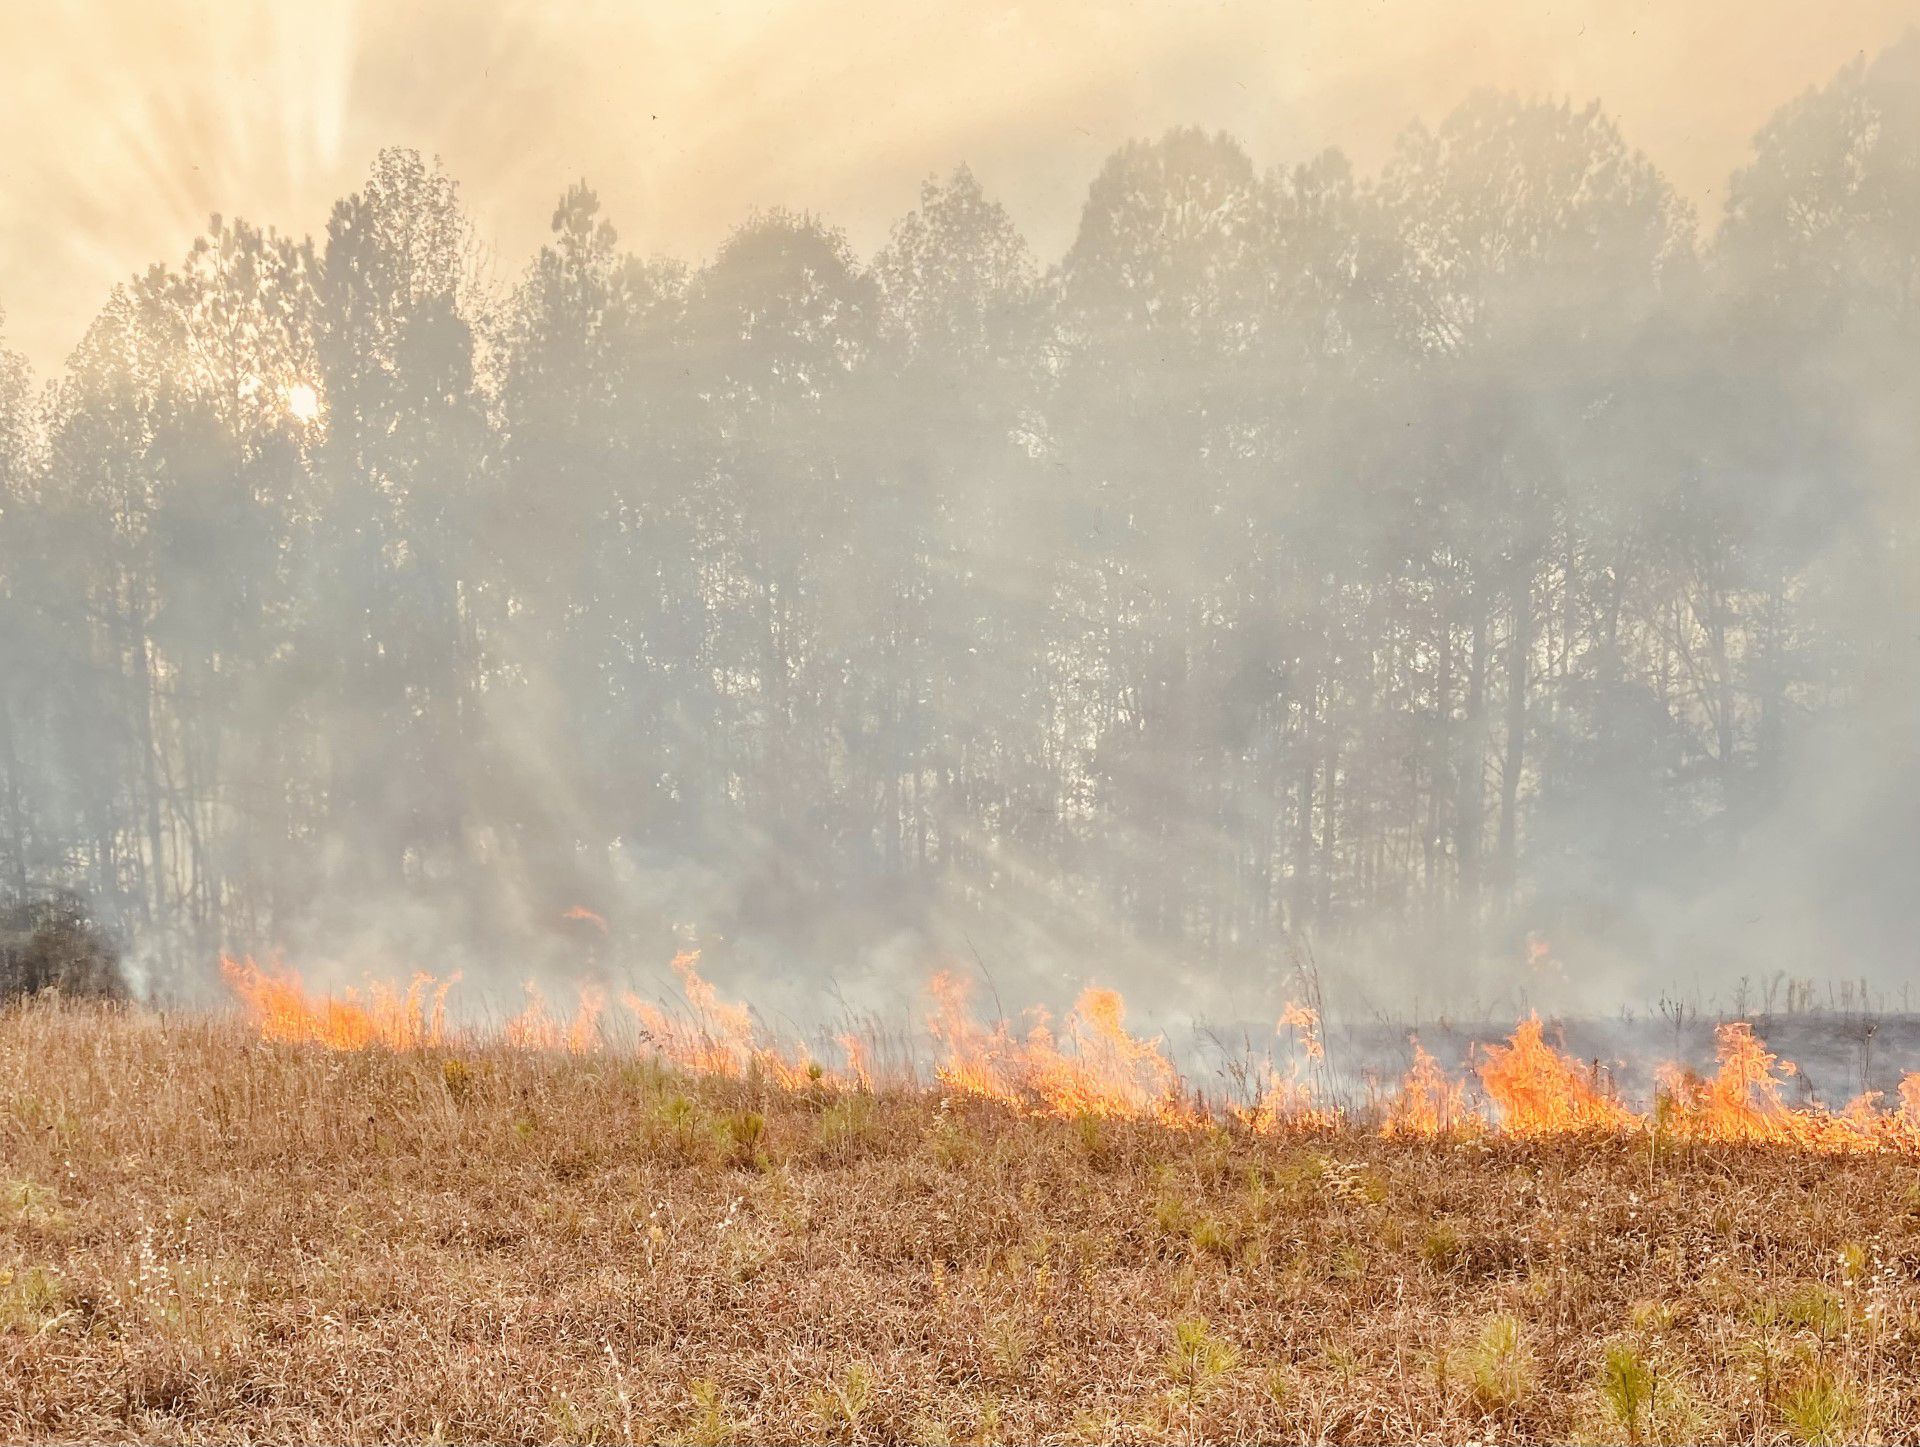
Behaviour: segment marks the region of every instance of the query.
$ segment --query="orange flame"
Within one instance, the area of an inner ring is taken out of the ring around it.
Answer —
[[[1283,1074],[1269,1064],[1266,1073],[1266,1084],[1260,1100],[1251,1108],[1239,1106],[1232,1107],[1234,1117],[1253,1130],[1266,1133],[1286,1128],[1332,1128],[1340,1123],[1340,1113],[1336,1108],[1319,1103],[1311,1083],[1301,1078],[1300,1065],[1296,1061],[1289,1073]]]
[[[1298,1033],[1302,1046],[1309,1058],[1316,1060],[1324,1059],[1324,1046],[1320,1032],[1320,1015],[1314,1008],[1290,1000],[1284,1005],[1276,1027],[1276,1034],[1291,1028]]]
[[[530,980],[524,986],[528,1003],[521,1013],[508,1020],[503,1031],[507,1043],[518,1048],[540,1050],[563,1050],[577,1054],[589,1053],[600,1044],[599,1019],[605,1003],[604,991],[593,985],[582,986],[578,1008],[571,1020],[559,1021],[550,1016],[544,995],[535,982]]]
[[[1066,1117],[1139,1117],[1186,1125],[1196,1118],[1172,1063],[1162,1054],[1160,1036],[1140,1040],[1125,1029],[1125,1001],[1118,991],[1094,987],[1083,990],[1067,1019],[1064,1049],[1043,1010],[1030,1011],[1033,1022],[1023,1039],[1014,1039],[1004,1019],[986,1031],[970,1017],[968,982],[942,971],[929,982],[936,1006],[927,1027],[946,1055],[934,1071],[939,1082],[954,1090],[996,1100],[1023,1111]]]
[[[1783,1102],[1780,1089],[1796,1069],[1791,1062],[1778,1061],[1745,1021],[1722,1024],[1717,1031],[1717,1073],[1707,1082],[1690,1072],[1668,1066],[1662,1073],[1672,1129],[1683,1137],[1700,1140],[1791,1144],[1827,1151],[1850,1152],[1880,1149],[1898,1130],[1899,1118],[1884,1116],[1871,1096],[1859,1097],[1838,1114],[1818,1108],[1796,1109]],[[1907,1102],[1909,1076],[1901,1088],[1903,1110]]]
[[[1920,1130],[1920,1072],[1912,1072],[1904,1075],[1898,1090],[1900,1101],[1899,1118],[1903,1125],[1909,1129]]]
[[[1276,1034],[1284,1037],[1291,1031],[1306,1062],[1296,1056],[1284,1075],[1269,1061],[1265,1069],[1266,1083],[1260,1100],[1251,1108],[1236,1106],[1231,1109],[1235,1118],[1256,1131],[1271,1132],[1285,1127],[1302,1128],[1333,1127],[1341,1119],[1338,1110],[1318,1102],[1312,1081],[1304,1077],[1303,1064],[1323,1062],[1325,1054],[1317,1009],[1289,1000],[1284,1006],[1276,1024]]]
[[[1484,1127],[1485,1121],[1465,1103],[1465,1083],[1451,1079],[1415,1037],[1410,1037],[1414,1058],[1397,1095],[1388,1103],[1381,1131],[1388,1136],[1446,1136],[1472,1132]]]
[[[298,977],[277,964],[264,970],[250,958],[221,957],[223,977],[257,1019],[264,1039],[316,1043],[337,1049],[363,1049],[376,1044],[397,1050],[440,1043],[445,1036],[444,1007],[446,996],[458,973],[438,982],[425,973],[416,973],[404,992],[384,982],[369,982],[364,994],[350,986],[339,996],[310,997]]]
[[[683,1070],[741,1078],[755,1071],[790,1089],[826,1077],[803,1050],[792,1053],[756,1041],[751,1013],[746,1006],[720,1000],[714,987],[697,973],[698,951],[679,953],[670,963],[679,978],[690,1013],[676,1017],[655,1004],[628,992],[623,1001],[640,1021],[648,1043],[665,1058]]]
[[[1502,1128],[1509,1133],[1525,1136],[1583,1131],[1628,1129],[1637,1123],[1637,1115],[1601,1086],[1597,1070],[1587,1070],[1546,1043],[1537,1013],[1519,1024],[1506,1046],[1484,1046],[1485,1059],[1478,1072],[1487,1095],[1499,1109]]]
[[[836,1043],[841,1047],[847,1058],[846,1072],[862,1090],[872,1090],[877,1082],[869,1041],[851,1032],[843,1032],[835,1036]]]

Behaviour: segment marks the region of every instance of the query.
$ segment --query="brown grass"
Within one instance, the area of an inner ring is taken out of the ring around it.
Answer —
[[[1763,1148],[1673,1148],[1648,1135],[1540,1144],[1387,1142],[1360,1130],[1292,1138],[1029,1119],[928,1094],[797,1093],[677,1076],[636,1060],[483,1051],[343,1054],[255,1043],[236,1023],[41,1003],[0,1014],[0,1438],[331,1441],[1880,1440],[1910,1438],[1920,1415],[1920,1172],[1910,1157],[1822,1158]]]

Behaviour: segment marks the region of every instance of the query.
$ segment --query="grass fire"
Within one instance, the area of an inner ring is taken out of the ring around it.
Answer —
[[[0,6],[5,183],[0,186],[0,1443],[1920,1443],[1920,0],[1834,6],[1092,0],[942,5],[73,0]]]
[[[1253,1131],[1374,1127],[1386,1135],[1456,1137],[1495,1133],[1521,1138],[1647,1133],[1676,1139],[1780,1144],[1818,1152],[1920,1151],[1920,1069],[1902,1076],[1893,1103],[1865,1090],[1836,1110],[1820,1104],[1790,1105],[1782,1094],[1798,1067],[1775,1057],[1746,1021],[1727,1021],[1716,1029],[1716,1069],[1706,1077],[1674,1062],[1658,1067],[1658,1096],[1649,1109],[1636,1109],[1615,1091],[1602,1061],[1578,1062],[1555,1047],[1537,1013],[1519,1022],[1506,1043],[1485,1045],[1470,1079],[1449,1078],[1412,1038],[1413,1066],[1389,1090],[1372,1078],[1358,1112],[1317,1094],[1313,1077],[1325,1078],[1326,1050],[1317,1009],[1291,1000],[1281,1005],[1274,1033],[1292,1062],[1284,1074],[1268,1060],[1264,1089],[1252,1103],[1214,1097],[1185,1083],[1159,1039],[1130,1035],[1121,993],[1094,985],[1083,990],[1059,1030],[1042,1007],[1029,1010],[1023,1023],[976,1020],[968,981],[953,972],[935,973],[927,983],[930,1059],[924,1076],[911,1056],[895,1063],[891,1079],[876,1073],[875,1042],[851,1032],[836,1034],[839,1062],[818,1060],[803,1046],[764,1039],[748,1006],[722,1000],[689,951],[672,959],[683,997],[673,1008],[622,992],[631,1021],[625,1028],[605,1019],[606,991],[585,985],[569,1017],[556,1019],[538,986],[527,984],[525,1008],[494,1029],[449,1025],[446,998],[457,981],[416,973],[405,986],[376,980],[336,995],[311,991],[287,969],[224,958],[221,972],[264,1039],[347,1049],[498,1045],[522,1049],[641,1053],[687,1073],[758,1079],[778,1088],[928,1088],[997,1103],[1016,1114],[1072,1119],[1136,1118],[1176,1129],[1206,1129],[1230,1121]]]
[[[516,1014],[464,1009],[460,981],[416,977],[325,991],[286,968],[227,960],[231,1011],[178,1013],[39,997],[0,1014],[0,1435],[17,1438],[581,1441],[1659,1440],[1896,1440],[1920,1408],[1920,1075],[1888,1102],[1789,1103],[1791,1071],[1744,1021],[1722,1025],[1713,1070],[1662,1069],[1653,1101],[1624,1100],[1603,1065],[1571,1059],[1535,1017],[1456,1075],[1415,1044],[1412,1069],[1356,1094],[1336,1082],[1317,1012],[1295,1002],[1278,1009],[1274,1060],[1245,1075],[1240,1099],[1184,1081],[1160,1039],[1132,1034],[1118,993],[1088,988],[1063,1018],[986,1019],[958,973],[930,979],[920,1027],[884,1039],[847,1034],[830,1056],[769,1036],[681,955],[671,1002],[586,990],[563,1008],[531,989]]]

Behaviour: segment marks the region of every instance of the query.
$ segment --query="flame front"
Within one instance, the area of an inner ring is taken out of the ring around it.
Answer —
[[[1746,1021],[1724,1022],[1716,1031],[1716,1071],[1709,1079],[1671,1063],[1658,1070],[1659,1089],[1652,1111],[1635,1111],[1610,1091],[1598,1066],[1583,1066],[1548,1044],[1537,1016],[1518,1025],[1506,1045],[1487,1047],[1477,1074],[1483,1092],[1497,1114],[1493,1121],[1467,1103],[1465,1082],[1452,1080],[1415,1041],[1415,1062],[1386,1109],[1383,1130],[1401,1136],[1459,1136],[1493,1128],[1522,1137],[1585,1133],[1662,1132],[1679,1139],[1734,1144],[1783,1145],[1830,1154],[1897,1149],[1920,1152],[1920,1071],[1902,1077],[1897,1111],[1882,1111],[1874,1094],[1858,1096],[1837,1112],[1817,1105],[1791,1107],[1782,1096],[1782,1087],[1797,1072],[1794,1064],[1776,1059]]]
[[[1873,1096],[1859,1096],[1838,1114],[1817,1108],[1795,1109],[1782,1100],[1781,1088],[1796,1071],[1791,1062],[1779,1062],[1745,1021],[1720,1025],[1717,1034],[1717,1073],[1707,1082],[1672,1065],[1661,1072],[1669,1125],[1676,1135],[1698,1140],[1787,1144],[1835,1152],[1872,1151],[1911,1133],[1911,1120],[1904,1103],[1920,1095],[1920,1074],[1909,1074],[1902,1082],[1903,1113],[1891,1116],[1881,1113]]]
[[[1677,1065],[1662,1066],[1652,1110],[1637,1110],[1618,1096],[1600,1063],[1583,1064],[1552,1044],[1539,1017],[1529,1015],[1503,1044],[1486,1046],[1468,1076],[1451,1076],[1414,1038],[1412,1063],[1395,1093],[1379,1104],[1373,1123],[1388,1137],[1438,1139],[1497,1133],[1523,1138],[1651,1132],[1704,1143],[1769,1145],[1830,1153],[1900,1150],[1920,1154],[1920,1071],[1901,1079],[1896,1108],[1884,1110],[1877,1095],[1861,1095],[1839,1110],[1788,1103],[1784,1091],[1797,1069],[1774,1055],[1745,1021],[1718,1027],[1715,1072],[1707,1078]],[[1046,1010],[1029,1010],[1022,1031],[1003,1018],[984,1024],[973,1014],[968,981],[943,971],[929,981],[933,1007],[925,1025],[938,1053],[932,1077],[943,1090],[996,1102],[1027,1115],[1136,1119],[1184,1129],[1223,1119],[1260,1133],[1357,1125],[1324,1097],[1325,1044],[1317,1011],[1289,1002],[1276,1025],[1294,1057],[1284,1070],[1269,1061],[1258,1102],[1212,1109],[1181,1078],[1158,1037],[1136,1037],[1126,1027],[1126,1002],[1117,990],[1085,988],[1057,1031]],[[460,976],[414,975],[405,987],[375,980],[331,994],[314,991],[284,965],[223,957],[222,974],[265,1040],[346,1050],[403,1050],[494,1041],[511,1048],[581,1054],[607,1048],[604,990],[585,985],[571,1013],[557,1015],[536,983],[527,983],[525,1007],[496,1031],[457,1030],[447,1022],[447,995]],[[622,1000],[640,1026],[641,1044],[678,1069],[797,1088],[873,1089],[876,1082],[872,1042],[852,1033],[836,1037],[848,1065],[830,1070],[803,1048],[763,1037],[747,1005],[721,999],[689,951],[671,961],[685,1005],[672,1009],[629,993]]]

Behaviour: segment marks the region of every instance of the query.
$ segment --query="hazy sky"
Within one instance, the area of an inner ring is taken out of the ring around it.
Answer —
[[[1920,0],[1267,0],[1263,3],[1093,0],[773,3],[612,0],[3,0],[0,16],[0,292],[6,338],[46,371],[66,353],[112,284],[153,261],[177,258],[215,210],[303,233],[321,228],[330,202],[355,186],[378,147],[399,142],[442,155],[510,271],[538,244],[564,183],[586,176],[634,249],[701,256],[752,206],[779,203],[823,212],[870,252],[930,173],[967,160],[1046,256],[1065,246],[1090,176],[1119,142],[1183,123],[1230,130],[1264,163],[1296,160],[1335,143],[1371,169],[1410,118],[1433,120],[1483,84],[1602,103],[1710,218],[1755,129],[1775,106],[1920,22]]]

